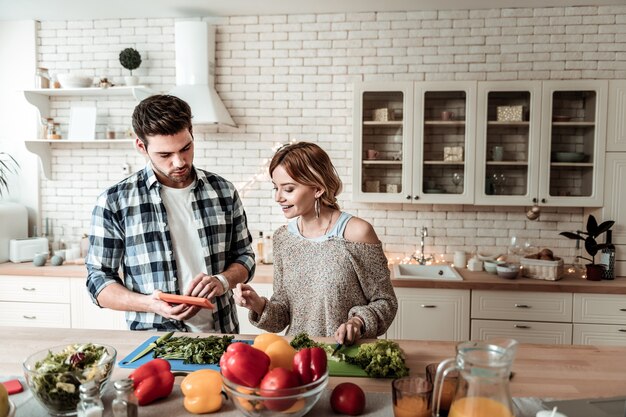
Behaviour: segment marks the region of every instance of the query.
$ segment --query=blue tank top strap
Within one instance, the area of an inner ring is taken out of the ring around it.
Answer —
[[[343,237],[347,223],[353,216],[350,214],[345,212],[341,212],[341,213],[333,228],[329,232],[326,236],[329,238],[332,237]]]

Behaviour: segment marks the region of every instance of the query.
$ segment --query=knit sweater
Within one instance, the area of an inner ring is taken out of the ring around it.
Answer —
[[[273,294],[259,317],[253,310],[249,314],[250,323],[269,332],[279,332],[288,326],[287,334],[292,336],[304,331],[311,336],[333,336],[339,326],[355,315],[361,316],[365,325],[363,337],[373,338],[384,334],[394,319],[397,309],[397,301],[390,279],[390,273],[381,243],[374,244],[353,242],[336,237],[320,242],[310,241],[294,235],[288,231],[285,225],[274,233],[274,275]]]

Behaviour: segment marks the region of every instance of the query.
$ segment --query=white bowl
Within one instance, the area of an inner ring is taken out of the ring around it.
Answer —
[[[60,83],[62,88],[80,88],[91,87],[93,83],[93,77],[80,76],[64,73],[60,73],[62,74],[57,74],[57,78]]]

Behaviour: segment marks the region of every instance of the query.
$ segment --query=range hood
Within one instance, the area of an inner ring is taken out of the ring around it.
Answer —
[[[214,88],[215,64],[215,26],[209,26],[207,22],[193,21],[175,22],[176,85],[169,93],[186,101],[191,107],[194,124],[220,124],[237,127]]]

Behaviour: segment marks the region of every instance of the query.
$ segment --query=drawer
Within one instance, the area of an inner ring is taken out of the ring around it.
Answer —
[[[472,292],[471,319],[519,320],[530,321],[561,322],[572,323],[572,293],[551,293],[504,291],[487,291],[477,290]]]
[[[42,277],[20,276],[0,276],[0,301],[17,302],[15,301],[36,302],[61,303],[70,303],[70,278],[60,277]]]
[[[626,325],[626,295],[592,294],[574,294],[574,312],[573,317],[575,323],[589,323],[612,324],[622,324]]]
[[[471,320],[471,340],[484,340],[492,338],[511,338],[523,343],[556,344],[571,344],[572,340],[572,325],[567,323],[528,322],[520,321],[488,320]]]
[[[626,346],[626,326],[614,325],[588,324],[574,324],[573,333],[573,344],[596,345],[613,345]]]
[[[71,326],[70,305],[57,303],[37,303],[15,302],[0,302],[0,326],[48,327],[63,328],[68,328]]]

